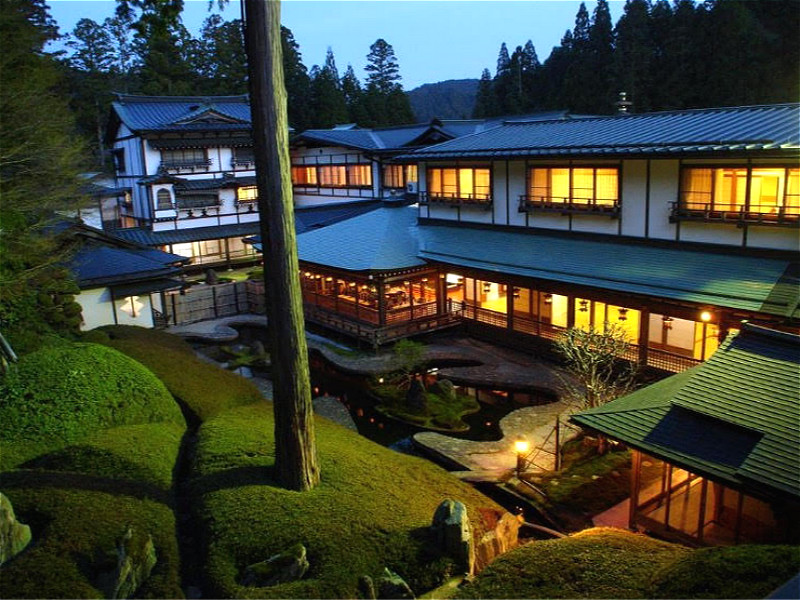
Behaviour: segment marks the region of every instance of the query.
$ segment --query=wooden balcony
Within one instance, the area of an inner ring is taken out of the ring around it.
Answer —
[[[796,208],[774,207],[752,207],[724,205],[709,203],[676,201],[671,203],[670,222],[688,221],[726,223],[734,224],[739,227],[746,225],[758,225],[800,228],[800,209]]]
[[[564,215],[573,214],[587,214],[607,216],[613,219],[619,217],[621,210],[620,199],[606,200],[600,200],[593,198],[561,198],[540,196],[522,195],[519,198],[519,213],[529,212],[555,213]]]
[[[442,205],[461,208],[477,208],[485,210],[491,210],[493,203],[491,194],[458,194],[439,193],[419,192],[419,205]]]

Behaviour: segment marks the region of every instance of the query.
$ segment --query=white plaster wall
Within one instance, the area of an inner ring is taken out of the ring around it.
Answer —
[[[642,237],[645,235],[645,226],[647,191],[647,160],[629,160],[623,162],[622,171],[622,181],[620,182],[622,231],[622,235]]]
[[[675,240],[675,229],[676,225],[669,222],[669,216],[671,208],[671,202],[678,200],[679,172],[679,160],[652,160],[651,166],[650,204],[649,225],[649,237],[660,239]]]
[[[577,213],[572,216],[572,231],[594,233],[599,233],[609,235],[617,235],[619,230],[619,220],[608,216]]]
[[[115,300],[116,307],[117,321],[119,325],[133,325],[151,329],[154,325],[152,317],[152,309],[149,294],[136,296],[137,306],[136,316],[134,317],[122,310],[123,305],[130,306],[130,301],[126,298]]]
[[[513,161],[508,163],[510,179],[509,186],[509,212],[507,224],[525,226],[525,213],[519,212],[519,198],[526,193],[526,165],[524,161]],[[503,187],[505,188],[504,182]]]
[[[510,200],[507,204],[509,194],[506,193],[506,165],[505,161],[496,161],[492,163],[491,171],[492,191],[494,219],[495,223],[502,224],[508,223],[508,214],[512,208]]]
[[[747,247],[777,249],[795,251],[800,251],[800,230],[788,228],[749,226],[748,228]]]
[[[742,247],[744,230],[732,224],[711,223],[684,221],[680,223],[680,241],[728,245]]]

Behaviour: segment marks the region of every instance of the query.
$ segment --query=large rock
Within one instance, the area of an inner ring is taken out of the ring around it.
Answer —
[[[521,523],[520,519],[507,512],[492,511],[493,515],[488,530],[475,545],[475,572],[480,572],[498,556],[518,546],[518,533]],[[488,520],[484,516],[484,521]]]
[[[414,599],[415,595],[406,582],[397,574],[385,567],[383,576],[378,579],[378,588],[379,598],[384,599]]]
[[[445,555],[453,558],[468,576],[474,573],[475,556],[472,530],[465,505],[461,502],[445,499],[437,508],[434,514],[431,529],[432,534],[440,551]]]
[[[455,385],[449,379],[441,379],[431,386],[430,391],[444,399],[449,400],[456,400],[456,394]]]
[[[126,530],[116,543],[116,567],[113,572],[101,574],[98,578],[98,588],[110,599],[123,599],[132,597],[141,586],[148,578],[157,562],[157,556],[151,535],[137,535],[129,525]]]
[[[306,549],[302,544],[298,543],[284,551],[264,561],[250,565],[245,569],[240,585],[255,587],[268,587],[301,579],[305,574],[310,566],[306,556]]]
[[[425,393],[425,389],[421,381],[415,376],[411,381],[406,396],[406,403],[409,408],[419,414],[425,414],[427,411],[427,401]]]
[[[29,526],[21,523],[16,519],[11,502],[7,497],[0,493],[0,565],[6,562],[26,548],[31,540],[31,531]]]
[[[366,600],[375,600],[377,597],[374,584],[372,578],[367,575],[364,575],[359,578],[358,583],[358,588],[360,597]]]

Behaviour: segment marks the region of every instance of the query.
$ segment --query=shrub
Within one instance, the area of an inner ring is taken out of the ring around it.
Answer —
[[[230,408],[263,401],[261,393],[252,382],[198,358],[190,346],[177,336],[158,331],[129,326],[109,326],[101,329],[109,335],[111,346],[147,366],[166,386],[175,397],[184,403],[185,407],[203,421]]]
[[[319,486],[303,494],[281,488],[273,479],[274,447],[272,407],[266,403],[233,409],[205,422],[199,432],[192,492],[193,504],[198,507],[208,554],[207,575],[212,586],[209,592],[219,597],[313,597],[357,597],[357,582],[360,575],[379,576],[385,566],[402,575],[417,592],[438,584],[450,569],[450,563],[430,553],[424,533],[439,503],[447,497],[465,502],[475,530],[484,531],[479,508],[497,506],[489,499],[428,461],[391,451],[324,419],[316,419],[316,433],[322,476]],[[299,542],[306,546],[311,567],[304,580],[268,588],[249,588],[238,585],[238,578],[245,566],[265,559]]]
[[[32,528],[34,543],[25,551],[3,566],[0,578],[0,598],[103,598],[102,594],[94,585],[98,572],[114,568],[116,560],[114,552],[116,541],[129,524],[140,535],[152,535],[158,561],[149,578],[135,596],[143,598],[181,598],[183,594],[180,588],[179,561],[173,513],[167,505],[147,499],[138,499],[130,495],[87,489],[92,483],[73,474],[57,474],[44,480],[39,473],[18,472],[4,475],[4,491],[11,500],[18,518]]]
[[[5,467],[31,457],[35,448],[62,446],[105,428],[139,423],[160,422],[184,423],[180,410],[163,384],[146,367],[110,348],[92,344],[69,344],[44,348],[21,358],[17,365],[0,382],[0,441],[15,444],[4,444],[3,461]]]

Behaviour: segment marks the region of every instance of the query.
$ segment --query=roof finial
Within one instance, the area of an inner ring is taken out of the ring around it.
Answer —
[[[619,100],[615,104],[618,114],[628,114],[630,108],[632,108],[633,104],[632,102],[627,100],[627,94],[624,90],[619,93]]]

